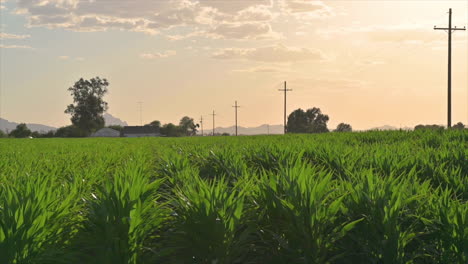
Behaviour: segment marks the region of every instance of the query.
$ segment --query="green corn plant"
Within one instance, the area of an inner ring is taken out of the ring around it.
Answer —
[[[129,161],[124,169],[116,172],[113,178],[106,180],[98,188],[98,192],[85,199],[87,212],[86,219],[83,223],[77,246],[81,248],[83,258],[89,263],[123,263],[144,263],[141,257],[146,250],[158,250],[145,248],[144,242],[151,236],[157,236],[156,230],[164,223],[166,216],[166,209],[159,201],[158,189],[162,183],[161,179],[152,181],[148,170],[143,161],[144,157],[136,156],[133,160]]]
[[[77,188],[73,183],[58,183],[53,180],[54,175],[43,176],[39,175],[31,175],[23,176],[17,175],[15,180],[11,180],[8,184],[0,183],[0,263],[70,263],[74,256],[73,252],[67,252],[67,247],[76,233],[78,221]],[[2,178],[0,182],[4,182]]]
[[[260,247],[268,248],[265,253],[268,263],[328,263],[340,257],[340,253],[336,252],[335,243],[339,240],[361,220],[359,219],[346,222],[342,221],[341,216],[342,201],[344,196],[337,191],[332,180],[332,174],[322,170],[318,170],[305,164],[300,158],[288,168],[282,168],[278,174],[272,173],[266,173],[262,176],[256,199],[260,213],[259,228],[263,240],[267,244]]]
[[[416,239],[426,232],[421,226],[417,213],[418,208],[426,199],[430,192],[430,184],[426,182],[422,184],[416,183],[415,170],[403,176],[391,176],[380,177],[371,170],[367,170],[355,175],[355,181],[344,185],[350,194],[345,201],[348,216],[361,216],[365,219],[348,234],[345,246],[355,253],[348,258],[357,263],[381,263],[386,264],[407,263],[419,256],[418,251],[409,250]],[[418,187],[414,187],[415,183]]]
[[[176,263],[244,263],[245,257],[249,249],[252,230],[248,226],[245,216],[246,212],[245,197],[249,189],[249,182],[240,182],[232,187],[228,187],[228,182],[222,177],[215,181],[205,180],[195,175],[190,182],[177,189],[174,204],[174,229],[168,234],[170,247],[173,252],[169,262]]]

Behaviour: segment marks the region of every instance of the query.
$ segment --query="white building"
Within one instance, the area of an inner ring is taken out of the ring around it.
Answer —
[[[109,128],[102,128],[91,135],[91,137],[120,137],[120,132],[116,130]]]

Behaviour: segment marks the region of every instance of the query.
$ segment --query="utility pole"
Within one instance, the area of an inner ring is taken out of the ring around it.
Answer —
[[[139,105],[140,119],[140,126],[142,126],[142,108],[143,102],[137,102]]]
[[[213,117],[213,133],[212,131],[214,137],[215,133],[215,117],[216,115],[214,109],[212,114],[211,114]]]
[[[202,115],[200,120],[201,128],[202,136],[204,136],[203,123],[203,117]]]
[[[231,106],[235,108],[235,135],[238,136],[238,127],[237,116],[237,112],[238,108],[239,108],[241,107],[237,105],[237,101],[235,101],[235,106]]]
[[[287,132],[286,123],[286,115],[287,117],[286,109],[287,97],[287,93],[288,91],[292,91],[292,89],[287,89],[287,83],[285,80],[284,85],[284,89],[279,89],[279,91],[284,91],[284,134],[288,133]]]
[[[452,49],[451,51],[452,39],[452,32],[456,31],[457,30],[466,30],[466,27],[462,28],[452,27],[452,10],[450,7],[449,12],[449,24],[448,28],[439,28],[435,26],[434,25],[434,30],[443,30],[448,32],[448,84],[448,115],[447,128],[451,128],[451,57]]]

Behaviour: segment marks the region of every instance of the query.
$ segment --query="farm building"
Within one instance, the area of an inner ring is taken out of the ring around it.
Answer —
[[[120,137],[120,132],[116,130],[109,128],[102,128],[91,135],[91,137]]]
[[[161,136],[159,127],[147,126],[125,126],[122,131],[122,136],[125,137],[157,137]]]

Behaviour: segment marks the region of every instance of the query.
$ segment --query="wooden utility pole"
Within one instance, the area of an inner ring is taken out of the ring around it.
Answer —
[[[237,105],[237,101],[235,101],[235,105],[231,107],[234,107],[235,109],[235,135],[238,136],[238,123],[237,112],[238,108],[239,108],[241,107]]]
[[[286,120],[287,112],[286,108],[287,102],[287,93],[288,91],[292,91],[292,89],[287,89],[287,83],[285,80],[284,85],[284,89],[279,89],[279,91],[283,91],[284,93],[284,134],[288,133],[287,132]]]
[[[434,25],[434,30],[444,30],[448,32],[448,83],[447,81],[448,89],[448,115],[447,128],[451,128],[451,56],[452,32],[456,31],[457,30],[466,30],[464,26],[464,28],[457,28],[456,26],[452,28],[452,10],[450,7],[449,12],[449,24],[448,28],[439,28],[435,26]]]
[[[215,117],[216,115],[214,109],[212,114],[211,114],[213,117],[213,133],[212,131],[214,137],[215,135]]]
[[[204,136],[203,123],[203,116],[201,116],[200,123],[201,127],[201,131],[203,137]]]

